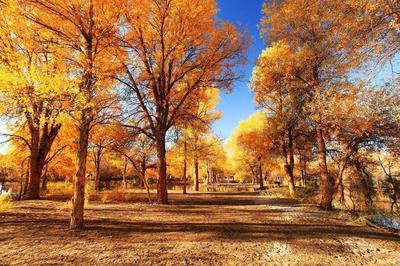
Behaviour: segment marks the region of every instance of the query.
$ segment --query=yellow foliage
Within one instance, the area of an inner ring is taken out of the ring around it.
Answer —
[[[69,200],[68,200],[63,203],[59,206],[58,210],[63,211],[67,211],[71,210],[73,206],[72,201],[72,199],[71,199]],[[84,205],[85,207],[89,206],[89,201],[88,197],[85,197]]]
[[[9,195],[3,194],[1,195],[0,196],[0,213],[3,212],[4,212],[12,208],[12,205]]]
[[[116,189],[109,191],[105,191],[100,194],[100,201],[103,203],[117,203],[130,202],[134,202],[137,198],[137,196],[135,194],[126,192],[125,190],[121,189]]]
[[[240,122],[233,132],[231,136],[228,140],[225,146],[229,160],[235,173],[237,178],[244,179],[250,179],[254,174],[255,168],[259,166],[261,162],[265,167],[270,148],[271,143],[266,132],[268,126],[268,122],[266,114],[262,112],[256,112],[250,116],[247,120]]]
[[[72,200],[67,200],[67,201],[60,205],[58,209],[58,210],[63,211],[68,211],[72,209]]]
[[[69,182],[49,182],[47,185],[47,195],[52,196],[65,196],[72,197],[73,195],[74,190],[73,183]]]
[[[52,197],[72,197],[74,192],[74,184],[71,182],[66,181],[64,182],[49,182],[47,185],[47,195],[48,195]],[[88,198],[95,193],[95,190],[93,182],[87,182],[85,186],[85,198]]]

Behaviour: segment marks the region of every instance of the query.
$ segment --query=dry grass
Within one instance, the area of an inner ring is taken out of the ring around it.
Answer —
[[[61,198],[72,198],[74,191],[74,186],[72,182],[50,182],[47,186],[47,196],[54,198],[60,197]],[[87,182],[85,188],[85,194],[88,198],[89,197],[95,193],[94,183],[92,182]]]
[[[72,199],[65,201],[64,203],[59,206],[58,210],[62,211],[66,210],[64,211],[71,210],[72,208]],[[89,206],[89,201],[88,197],[85,197],[84,206],[87,207]]]
[[[3,194],[5,195],[0,195],[0,213],[3,212],[4,212],[11,209],[12,208],[12,204],[10,198],[8,194]]]
[[[62,196],[71,197],[73,196],[74,186],[73,188],[73,183],[69,182],[49,182],[47,186],[47,195],[50,196]]]
[[[52,182],[48,184],[47,195],[50,198],[67,200],[59,206],[58,209],[61,210],[71,210],[72,206],[72,199],[74,191],[74,187],[72,182]],[[95,192],[95,191],[93,182],[88,182],[85,187],[85,203],[84,203],[86,207],[89,206],[89,198],[96,193]]]
[[[114,189],[114,190],[102,192],[99,196],[99,200],[103,203],[126,203],[133,202],[137,201],[137,197],[134,193],[130,193],[123,189]]]

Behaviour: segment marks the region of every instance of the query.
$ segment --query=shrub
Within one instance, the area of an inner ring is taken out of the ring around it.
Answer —
[[[73,195],[74,190],[73,183],[69,182],[49,182],[47,186],[47,195],[52,196],[59,196],[72,197]]]
[[[109,203],[128,202],[147,202],[147,199],[145,198],[142,199],[133,193],[126,192],[124,189],[114,189],[116,190],[106,191],[102,192],[99,196],[99,200],[103,203]]]
[[[116,189],[114,190],[103,192],[100,196],[100,200],[102,203],[121,202],[125,202],[126,200],[126,196],[124,192],[120,189]]]
[[[392,214],[381,212],[379,212],[369,218],[370,221],[375,224],[380,226],[394,230],[399,230],[399,221],[398,217]]]
[[[71,210],[72,208],[72,200],[67,200],[67,201],[60,205],[60,208],[59,206],[58,210],[62,211],[66,210],[64,211]]]
[[[268,190],[262,191],[261,190],[260,195],[273,197],[282,198],[289,198],[291,197],[289,191],[288,187],[274,187],[270,188],[266,189]]]
[[[58,210],[63,211],[68,211],[72,209],[72,199],[66,201],[62,204],[61,204],[59,208],[58,209]],[[85,207],[89,206],[89,201],[88,197],[85,197],[84,205]]]
[[[12,205],[10,198],[11,197],[7,194],[4,194],[0,195],[0,212],[4,212],[10,209],[11,209]]]
[[[70,198],[72,198],[74,191],[74,186],[72,182],[50,182],[47,187],[47,195],[51,197]],[[86,200],[88,198],[95,193],[94,183],[92,182],[87,182],[85,186],[85,196]]]
[[[96,193],[95,186],[94,182],[87,182],[85,186],[85,195],[87,199]]]

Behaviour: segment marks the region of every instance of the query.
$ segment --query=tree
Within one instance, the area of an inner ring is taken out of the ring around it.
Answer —
[[[228,154],[234,163],[234,168],[239,169],[237,168],[249,169],[258,180],[259,181],[260,189],[264,189],[264,178],[266,161],[269,157],[271,146],[271,140],[266,132],[269,125],[265,113],[261,112],[256,112],[245,121],[241,121],[236,129],[235,129],[227,143]]]
[[[319,1],[295,0],[293,1],[267,1],[264,6],[264,12],[265,16],[262,21],[263,27],[262,31],[268,45],[280,42],[286,43],[297,55],[296,65],[301,71],[293,71],[294,77],[306,87],[312,99],[308,105],[309,117],[314,125],[316,135],[320,176],[321,200],[320,205],[322,209],[331,210],[332,206],[334,181],[329,173],[327,158],[327,143],[330,139],[329,130],[329,124],[326,120],[325,114],[330,111],[324,112],[326,99],[331,98],[343,81],[343,79],[356,62],[346,59],[342,41],[344,37],[338,34],[343,29],[341,20],[346,18],[345,13],[340,12],[341,1]]]
[[[344,47],[350,51],[353,59],[365,61],[372,61],[376,63],[383,64],[388,62],[392,65],[392,61],[400,51],[399,45],[400,39],[399,31],[400,27],[400,5],[398,1],[394,0],[379,0],[365,1],[359,0],[353,1],[349,0],[343,2],[340,8],[341,12],[348,15],[340,21],[343,26],[341,33],[344,41]]]
[[[93,153],[93,160],[95,167],[95,189],[100,192],[100,173],[102,157],[106,151],[111,151],[114,146],[119,142],[123,140],[126,136],[126,132],[124,132],[122,128],[117,124],[112,124],[102,125],[98,124],[93,127],[90,134],[89,143],[89,148],[91,148]]]
[[[219,90],[215,88],[207,88],[193,95],[192,97],[188,98],[187,103],[183,106],[182,111],[181,121],[177,123],[183,133],[184,144],[183,142],[184,159],[183,162],[184,166],[183,177],[184,181],[183,190],[185,194],[186,188],[186,174],[188,149],[192,155],[194,167],[195,186],[195,190],[199,192],[199,164],[202,158],[206,156],[208,151],[210,151],[210,143],[206,143],[206,138],[203,137],[210,132],[210,125],[221,117],[221,113],[215,110],[215,108],[219,101]]]
[[[389,198],[391,203],[391,210],[392,214],[395,210],[394,207],[396,207],[396,211],[399,212],[400,210],[398,202],[398,200],[400,196],[400,180],[397,178],[398,174],[396,175],[393,170],[393,163],[390,158],[385,162],[379,158],[379,162],[382,169],[385,177],[381,183],[382,189],[383,194]]]
[[[268,120],[271,125],[268,133],[274,141],[275,149],[278,156],[282,156],[284,163],[284,167],[288,182],[290,194],[293,196],[295,192],[294,174],[295,162],[295,147],[296,139],[300,134],[304,135],[300,128],[300,123],[305,121],[306,117],[304,108],[307,102],[310,98],[304,85],[295,78],[295,74],[302,71],[298,64],[298,55],[286,44],[282,42],[278,42],[263,51],[253,71],[252,82],[252,88],[255,93],[256,103],[264,109],[268,116]]]
[[[136,128],[156,142],[158,162],[158,202],[164,204],[168,203],[167,180],[166,148],[167,136],[170,129],[175,126],[185,113],[183,111],[188,99],[201,90],[208,87],[215,87],[223,89],[230,89],[232,83],[237,77],[233,69],[244,60],[242,54],[248,43],[243,35],[237,32],[234,26],[226,22],[216,20],[217,9],[215,0],[210,0],[193,2],[189,0],[146,0],[141,2],[141,9],[129,9],[126,15],[128,23],[124,44],[131,58],[130,63],[125,66],[126,76],[118,78],[129,90],[131,95],[130,104],[134,111],[136,118],[136,123],[131,126]]]
[[[124,6],[124,1],[114,0],[110,1],[88,0],[71,1],[49,0],[17,0],[18,6],[25,16],[45,31],[49,42],[55,42],[59,48],[57,52],[57,59],[69,63],[69,73],[79,79],[77,88],[79,92],[78,96],[75,100],[75,117],[77,121],[79,136],[77,154],[77,171],[74,183],[74,193],[70,229],[78,229],[83,227],[84,193],[89,135],[91,127],[97,113],[96,106],[98,99],[102,99],[109,91],[113,84],[111,76],[118,72],[119,61],[121,54],[116,44],[121,20],[121,12]]]
[[[113,148],[115,150],[124,156],[132,165],[139,175],[141,187],[145,187],[147,191],[149,203],[152,203],[149,186],[146,178],[146,174],[148,170],[156,168],[156,163],[154,162],[155,154],[155,148],[154,141],[143,134],[133,135],[131,131],[130,135],[127,131],[125,138],[118,142],[116,142]]]
[[[43,171],[49,159],[49,153],[60,129],[63,116],[70,106],[70,98],[73,94],[74,79],[63,74],[68,70],[66,64],[57,60],[54,55],[54,45],[44,41],[45,35],[38,26],[32,24],[23,16],[15,12],[10,0],[7,5],[1,8],[0,15],[0,33],[1,37],[0,48],[0,101],[7,104],[0,107],[0,114],[9,117],[14,126],[10,129],[11,133],[2,133],[10,137],[24,141],[30,152],[30,166],[29,183],[27,189],[27,198],[37,200],[40,196],[40,183]]]

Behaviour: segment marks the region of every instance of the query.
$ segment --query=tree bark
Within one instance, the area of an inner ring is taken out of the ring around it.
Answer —
[[[74,193],[72,203],[73,203],[70,224],[70,229],[75,230],[83,228],[84,216],[85,185],[86,180],[86,168],[88,147],[88,143],[90,127],[91,120],[90,117],[90,110],[83,110],[80,124],[79,133],[79,142],[77,154],[78,162],[77,168],[77,172],[75,176],[74,185]]]
[[[318,161],[320,173],[320,186],[321,196],[320,207],[324,210],[332,211],[332,204],[334,189],[333,187],[334,185],[329,174],[327,163],[327,154],[325,140],[324,136],[323,121],[322,114],[317,112],[318,116],[316,130],[316,137],[318,149]],[[313,66],[312,70],[313,72],[313,87],[315,96],[317,97],[321,94],[320,91],[320,76],[318,66]]]
[[[264,183],[263,176],[262,167],[262,163],[260,159],[259,164],[259,180],[260,190],[264,190]]]
[[[97,150],[94,155],[95,169],[95,189],[96,191],[100,191],[100,176],[101,158],[101,147],[98,147]]]
[[[343,180],[340,180],[339,182],[338,189],[339,196],[339,200],[343,205],[345,202],[345,198],[344,189]]]
[[[320,174],[320,180],[321,198],[320,207],[324,210],[328,210],[328,211],[332,210],[333,190],[333,183],[329,175],[327,163],[327,158],[326,147],[324,137],[323,130],[319,124],[317,127],[317,133],[318,155],[318,159]]]
[[[126,175],[127,173],[127,168],[128,160],[125,156],[124,161],[124,166],[122,176],[123,174],[122,178],[123,176],[123,183],[124,189],[127,189],[128,187]]]
[[[285,170],[287,175],[290,195],[293,196],[295,195],[295,191],[294,172],[294,155],[293,142],[293,138],[291,129],[289,129],[288,132],[288,137],[287,156],[289,158],[286,158]]]
[[[195,155],[194,163],[195,173],[195,191],[199,192],[199,161],[197,155]]]
[[[344,173],[348,165],[349,161],[351,157],[356,151],[354,148],[350,148],[352,149],[348,150],[339,165],[339,169],[337,177],[337,183],[333,189],[335,190],[331,193],[335,193],[336,191],[337,190],[339,194],[339,198],[340,202],[344,204],[345,203],[344,186],[343,181]]]
[[[207,168],[207,175],[206,179],[207,177],[206,185],[208,185],[212,182],[211,181],[210,177],[211,179],[210,170],[209,162],[208,161],[206,166]]]
[[[28,188],[30,177],[30,166],[28,166],[26,170],[25,182],[24,183],[23,196],[26,196],[27,194]],[[30,159],[29,157],[29,161],[30,163]]]
[[[159,175],[157,185],[157,200],[159,204],[168,204],[168,200],[167,179],[167,173],[166,152],[166,147],[165,134],[160,134],[157,138],[156,143],[157,141],[157,147],[158,169],[158,173]]]
[[[149,204],[152,204],[151,194],[150,193],[150,189],[148,184],[146,180],[146,168],[141,168],[145,170],[142,170],[142,175],[141,173],[142,180],[146,189],[149,202]]]
[[[40,199],[40,184],[41,172],[39,158],[40,133],[40,129],[28,120],[29,125],[30,123],[31,144],[30,167],[30,171],[28,187],[27,194],[27,199]]]
[[[347,162],[345,165],[340,166],[338,175],[338,182],[337,187],[339,195],[339,200],[341,203],[345,203],[344,187],[343,182],[343,177]]]
[[[24,190],[24,175],[27,174],[27,173],[24,174],[24,166],[25,160],[23,160],[23,163],[22,161],[20,172],[21,170],[20,179],[20,189],[18,197],[18,201],[20,201],[22,198]],[[25,179],[26,181],[26,178]]]
[[[45,167],[47,157],[51,149],[53,143],[61,127],[61,124],[52,124],[50,127],[47,121],[42,125],[42,130],[40,130],[39,126],[36,126],[39,122],[37,118],[33,118],[27,113],[27,119],[29,126],[31,138],[30,170],[29,181],[27,191],[27,199],[40,199],[40,191],[41,179],[43,171],[44,165]]]
[[[184,144],[184,158],[183,175],[183,194],[187,194],[187,142],[186,137],[185,135]]]
[[[42,186],[41,190],[45,193],[47,191],[48,175],[48,164],[46,164],[45,171],[44,176],[43,174]]]
[[[302,184],[305,189],[307,186],[307,181],[306,183],[307,175],[307,162],[305,156],[300,155],[301,161],[300,163],[301,167]]]
[[[146,161],[146,156],[143,156],[140,163],[140,169],[141,173],[140,182],[140,188],[145,188],[145,175],[147,167],[146,166],[147,162]],[[133,161],[132,162],[133,164]]]
[[[70,229],[75,230],[83,229],[84,215],[85,187],[86,177],[86,169],[88,150],[88,145],[90,129],[90,126],[93,120],[93,109],[90,107],[86,107],[81,110],[81,116],[79,122],[79,141],[77,155],[77,171],[74,182],[74,193],[72,203],[73,204],[72,208],[70,224]],[[88,17],[89,21],[88,30],[85,36],[86,49],[85,54],[85,61],[87,64],[84,68],[80,90],[85,96],[88,104],[92,98],[93,100],[93,88],[95,84],[95,76],[93,72],[94,66],[94,51],[93,44],[95,20],[94,19],[94,4],[93,0],[89,0],[89,12]]]

